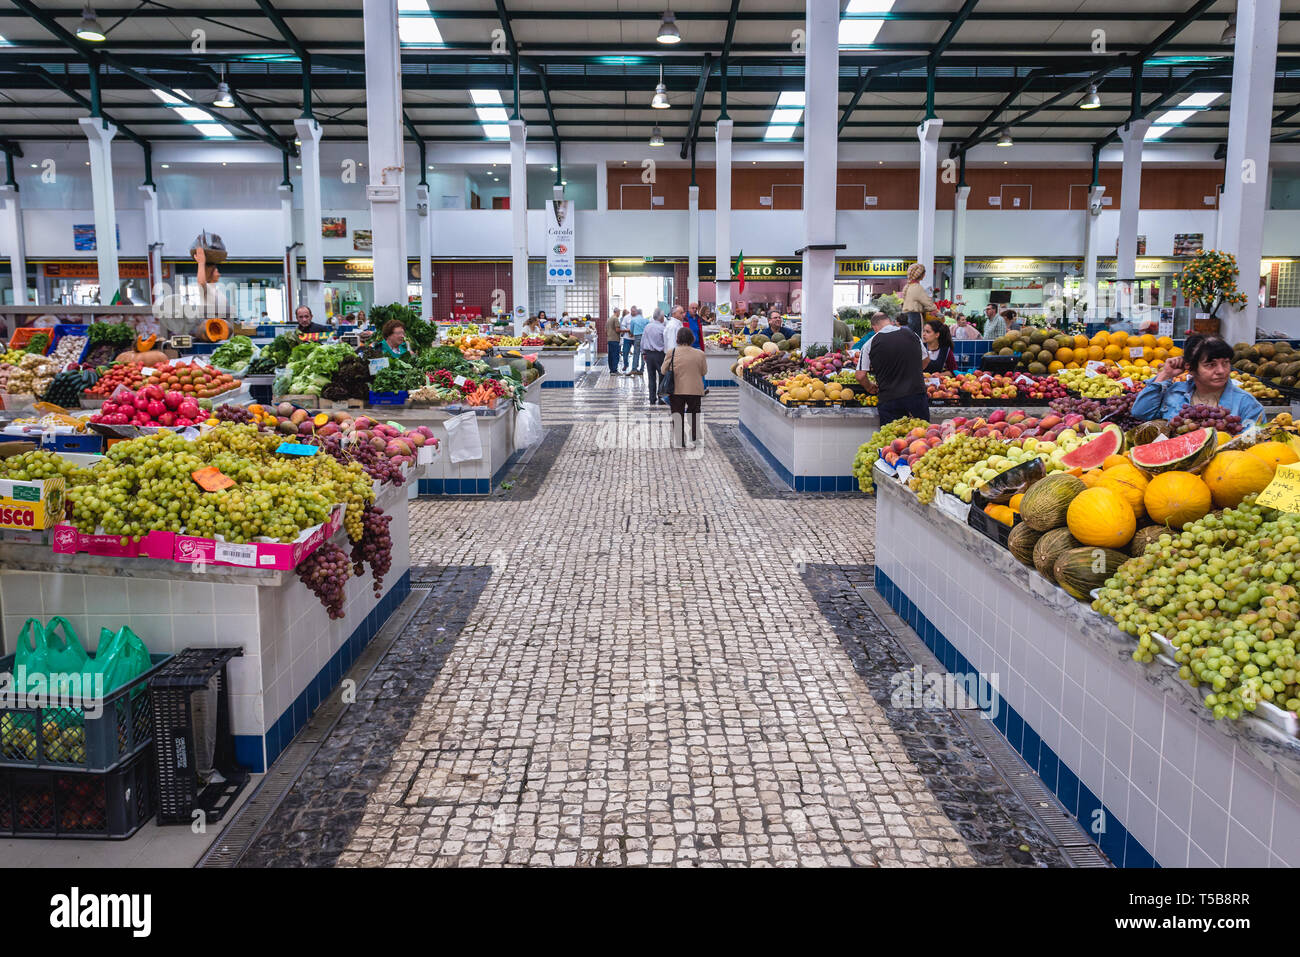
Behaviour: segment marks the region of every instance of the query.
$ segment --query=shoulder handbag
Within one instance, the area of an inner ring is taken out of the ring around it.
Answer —
[[[673,390],[674,382],[675,348],[670,358],[669,370],[661,378],[658,388],[658,402],[663,405],[671,395]]]

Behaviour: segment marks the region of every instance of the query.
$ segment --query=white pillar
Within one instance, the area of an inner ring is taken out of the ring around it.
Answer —
[[[14,295],[14,305],[27,305],[27,288],[25,250],[25,234],[20,196],[16,185],[0,185],[0,194],[3,198],[4,206],[4,224],[8,234],[6,243],[9,253],[10,265]]]
[[[143,185],[139,187],[143,204],[148,280],[145,285],[145,292],[151,304],[155,301],[154,286],[162,282],[162,249],[161,224],[158,206],[156,187],[152,185]]]
[[[936,181],[938,144],[943,125],[942,119],[932,118],[921,123],[916,130],[920,148],[918,206],[917,262],[925,268],[925,283],[937,291],[938,285],[934,270],[934,230],[937,186]]]
[[[427,321],[433,321],[433,276],[431,255],[432,249],[432,220],[429,199],[429,186],[420,184],[416,189],[417,208],[419,272],[421,289],[421,318]]]
[[[363,0],[363,25],[366,84],[366,123],[370,179],[367,193],[371,214],[374,297],[375,304],[407,303],[408,273],[401,70],[394,67],[400,63],[397,0]]]
[[[1255,341],[1258,312],[1258,291],[1262,250],[1263,218],[1268,205],[1267,186],[1280,5],[1278,0],[1251,0],[1236,4],[1236,35],[1224,187],[1220,213],[1220,249],[1235,255],[1239,271],[1238,288],[1247,295],[1245,308],[1223,307],[1219,312],[1222,336],[1230,343]]]
[[[527,221],[526,140],[526,127],[522,120],[511,119],[509,125],[511,167],[510,174],[510,201],[512,216],[512,281],[514,317],[514,335],[522,334],[523,325],[531,312],[529,297]]]
[[[555,298],[554,314],[553,318],[558,321],[563,314],[566,307],[566,286],[562,284],[557,284],[553,286]],[[555,185],[553,188],[553,198],[557,201],[563,201],[565,198],[563,185]]]
[[[951,256],[952,256],[951,281],[952,290],[949,297],[955,302],[959,297],[964,299],[964,271],[966,251],[965,245],[966,235],[966,215],[970,190],[970,186],[958,186],[955,192],[952,231]]]
[[[839,0],[809,0],[806,4],[805,93],[803,144],[803,194],[804,246],[802,270],[801,303],[802,316],[801,341],[804,348],[814,344],[831,345],[833,338],[833,299],[835,268],[836,204],[839,63],[838,58]]]
[[[733,121],[729,119],[721,119],[716,122],[715,185],[715,292],[716,307],[731,303],[731,183],[731,169]]]
[[[1117,131],[1122,144],[1122,174],[1118,244],[1116,260],[1116,310],[1126,318],[1132,318],[1133,284],[1136,278],[1135,264],[1141,189],[1142,154],[1145,136],[1150,126],[1149,119],[1131,120]]]
[[[78,120],[88,140],[94,210],[100,305],[109,305],[120,288],[111,144],[118,128],[98,117],[83,117]]]
[[[1086,318],[1095,318],[1102,315],[1100,308],[1100,294],[1097,277],[1097,269],[1100,215],[1105,187],[1099,185],[1091,188],[1088,197],[1088,207],[1084,213],[1084,279],[1083,292],[1086,299],[1087,309],[1085,313]]]
[[[290,184],[282,184],[277,187],[280,196],[281,218],[281,252],[283,263],[284,320],[293,320],[296,306],[301,296],[301,291],[296,289],[296,251],[289,248],[294,245],[293,200],[293,190]]]
[[[699,302],[699,186],[691,185],[688,189],[688,286],[687,303]]]
[[[596,211],[601,212],[608,211],[608,168],[604,160],[599,160],[596,165],[595,170]]]
[[[314,118],[301,117],[294,120],[295,129],[301,143],[300,154],[303,176],[303,250],[305,262],[304,274],[298,302],[289,304],[290,319],[298,305],[305,304],[309,306],[316,321],[323,321],[325,316],[323,261],[323,247],[321,231],[322,212],[319,145],[323,130]]]

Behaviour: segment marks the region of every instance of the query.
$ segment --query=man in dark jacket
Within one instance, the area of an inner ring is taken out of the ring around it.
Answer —
[[[925,359],[925,349],[918,337],[908,328],[895,325],[883,312],[877,312],[872,318],[874,334],[861,351],[857,376],[859,382],[865,386],[868,372],[874,375],[878,389],[878,411],[880,427],[905,416],[929,420],[928,395],[921,367]]]

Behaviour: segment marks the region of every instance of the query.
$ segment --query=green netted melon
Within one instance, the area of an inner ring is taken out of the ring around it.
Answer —
[[[769,341],[769,337],[761,333],[758,333],[750,337],[750,344],[761,348],[763,345]]]
[[[1074,538],[1067,528],[1061,527],[1043,533],[1033,547],[1033,564],[1037,571],[1047,579],[1054,581],[1053,570],[1056,560],[1061,554],[1070,549],[1080,547],[1080,543]]]
[[[1114,549],[1085,546],[1066,550],[1058,555],[1053,566],[1053,578],[1071,596],[1082,601],[1089,600],[1091,591],[1102,586],[1130,556]]]
[[[1170,529],[1164,525],[1149,525],[1138,529],[1128,546],[1129,555],[1137,557],[1143,555],[1147,546],[1159,540],[1162,535],[1170,533]]]
[[[1034,546],[1043,534],[1022,521],[1014,525],[1009,535],[1007,545],[1008,549],[1017,560],[1028,566],[1033,566],[1033,554]]]
[[[792,349],[797,351],[801,346],[801,336],[798,333],[789,339]]]
[[[1057,472],[1042,479],[1030,486],[1021,502],[1022,519],[1032,527],[1042,532],[1057,528],[1065,524],[1067,511],[1072,500],[1086,487],[1082,480],[1067,473]]]

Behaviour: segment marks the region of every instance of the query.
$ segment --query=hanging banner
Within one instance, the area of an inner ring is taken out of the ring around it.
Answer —
[[[574,203],[570,200],[547,200],[544,205],[546,220],[545,230],[547,249],[547,286],[573,285],[575,281],[575,232]]]

